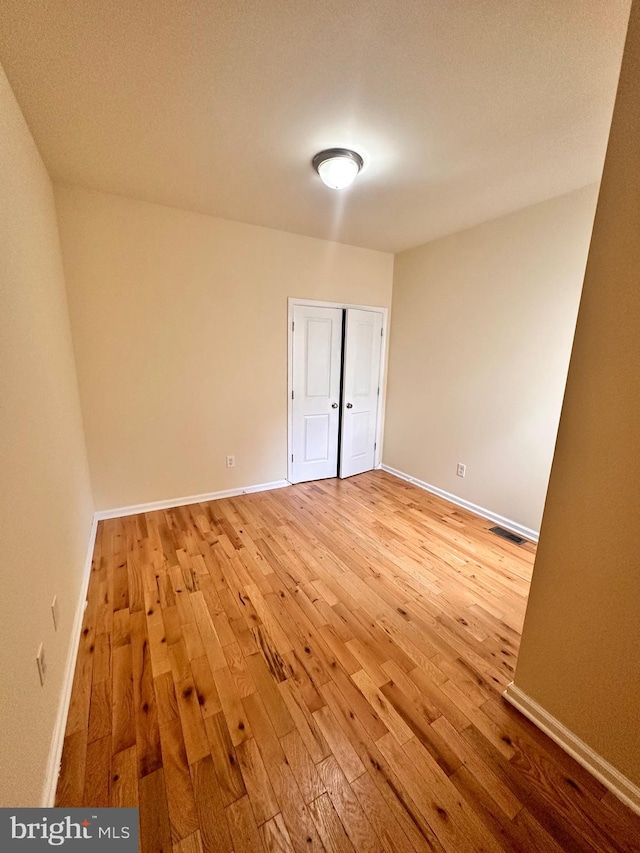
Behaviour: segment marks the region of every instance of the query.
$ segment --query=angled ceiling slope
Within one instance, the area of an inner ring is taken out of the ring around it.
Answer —
[[[349,2],[298,0],[51,0],[47,3],[3,0],[0,11],[0,58],[53,179],[236,220],[387,251],[398,251],[598,180],[602,166],[630,4],[629,0],[536,0],[532,2],[445,0],[355,0]],[[334,192],[324,187],[309,164],[316,151],[335,146],[355,149],[365,157],[364,170],[350,191]]]

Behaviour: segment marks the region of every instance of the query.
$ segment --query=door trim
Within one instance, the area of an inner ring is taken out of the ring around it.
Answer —
[[[323,308],[357,309],[362,310],[374,311],[382,314],[383,343],[381,360],[380,379],[380,399],[378,409],[376,431],[376,447],[374,459],[374,468],[380,468],[382,457],[382,442],[386,403],[386,388],[388,349],[388,317],[389,311],[388,307],[336,302],[330,302],[292,297],[288,297],[287,322],[287,480],[291,483],[292,471],[291,465],[293,428],[293,412],[292,401],[293,379],[293,339],[292,334],[293,312],[294,306],[309,306]]]

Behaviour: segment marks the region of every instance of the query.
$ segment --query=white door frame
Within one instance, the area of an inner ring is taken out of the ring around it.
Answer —
[[[380,381],[380,400],[378,406],[376,433],[376,446],[374,458],[374,468],[380,468],[382,456],[382,441],[386,400],[386,380],[388,349],[388,307],[322,301],[289,297],[288,304],[287,341],[288,363],[287,394],[287,479],[291,483],[292,472],[291,468],[293,425],[293,409],[292,402],[293,380],[293,341],[292,330],[294,306],[311,306],[323,308],[331,308],[368,310],[382,313],[383,344],[381,358]]]

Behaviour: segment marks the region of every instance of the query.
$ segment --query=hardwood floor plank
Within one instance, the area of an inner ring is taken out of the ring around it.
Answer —
[[[293,853],[294,849],[292,842],[281,814],[280,813],[260,827],[261,836],[266,853]]]
[[[553,849],[554,842],[539,824],[531,819],[526,831],[522,831],[519,824],[514,820],[506,820],[495,802],[466,765],[462,765],[450,778],[461,796],[465,798],[505,851],[517,851],[529,849],[540,850]]]
[[[203,853],[203,849],[200,830],[187,837],[174,845],[173,846],[173,853]]]
[[[369,774],[365,773],[350,784],[365,814],[371,823],[385,850],[395,853],[402,853],[415,849],[392,812],[386,801]]]
[[[261,837],[256,825],[248,796],[244,797],[227,807],[226,814],[233,842],[235,853],[264,853],[264,848]]]
[[[524,807],[513,820],[513,824],[517,831],[521,840],[520,850],[535,850],[541,853],[558,853],[563,849],[541,826]]]
[[[228,668],[224,667],[213,673],[223,711],[232,742],[236,746],[252,736],[251,728],[243,708],[243,704],[234,680]]]
[[[224,653],[228,668],[235,682],[238,694],[242,698],[256,692],[257,688],[255,682],[247,665],[239,643],[235,642],[224,647]]]
[[[280,737],[295,729],[295,724],[286,704],[277,688],[278,682],[271,674],[263,658],[259,653],[255,652],[246,657],[246,663],[259,692],[276,733]]]
[[[463,803],[452,783],[447,784],[443,781],[434,779],[433,772],[425,777],[425,769],[428,764],[424,759],[416,762],[415,750],[411,748],[417,741],[407,744],[411,751],[406,752],[390,733],[378,741],[380,749],[393,770],[403,781],[424,817],[433,828],[441,844],[452,853],[478,853],[490,850],[499,851],[499,846],[491,839],[487,839],[488,833],[479,832],[477,824],[472,826],[462,815]]]
[[[111,734],[112,730],[112,688],[110,679],[106,679],[93,684],[91,692],[88,735],[88,742],[90,743]]]
[[[118,752],[136,745],[136,728],[134,702],[132,651],[131,643],[115,648],[113,655],[113,712],[112,716],[113,724],[113,751]]]
[[[132,614],[130,619],[133,687],[133,702],[135,715],[136,745],[139,765],[138,774],[140,778],[162,767],[162,760],[157,705],[153,679],[153,674],[145,611],[143,609]]]
[[[331,754],[331,749],[325,738],[321,729],[308,709],[295,685],[288,681],[279,685],[280,693],[298,732],[306,747],[313,761],[317,763]]]
[[[177,641],[170,644],[168,650],[169,657],[173,679],[176,684],[189,677],[191,672],[190,667],[190,662],[187,650],[186,642],[182,633],[180,633],[180,637]],[[181,627],[176,630],[181,631]]]
[[[356,850],[370,851],[377,853],[383,850],[382,846],[358,800],[335,758],[330,756],[318,765],[318,771],[335,810],[348,836]]]
[[[416,851],[436,851],[440,853],[444,850],[435,833],[423,816],[399,778],[394,774],[383,759],[374,763],[368,772],[391,811],[409,839]]]
[[[323,794],[309,805],[310,812],[327,853],[354,853],[354,847],[346,832],[344,827],[337,814],[328,794]]]
[[[255,737],[244,741],[236,747],[236,753],[256,822],[259,825],[270,819],[279,813],[280,809],[256,742]]]
[[[259,695],[255,693],[243,700],[262,758],[281,810],[282,816],[296,851],[313,850],[318,851],[322,849],[322,845],[282,748],[274,731]]]
[[[111,758],[110,806],[120,808],[135,807],[139,806],[138,779],[137,773],[138,769],[136,750],[135,746],[121,752],[113,754]]]
[[[175,685],[179,715],[188,763],[191,764],[210,754],[210,748],[201,711],[201,697],[196,688],[190,669],[187,677]]]
[[[93,807],[100,808],[110,807],[111,759],[111,736],[108,735],[87,745],[84,788],[82,796],[83,802]]]
[[[315,766],[298,731],[293,730],[279,740],[304,800],[307,804],[325,792],[325,788],[318,774]]]
[[[375,709],[358,687],[352,678],[348,677],[346,673],[337,668],[331,672],[331,681],[335,686],[342,699],[343,706],[349,709],[349,713],[353,713],[370,735],[373,740],[377,740],[390,730]],[[323,696],[326,689],[330,689],[330,683],[322,686]]]
[[[360,670],[352,675],[353,680],[382,721],[400,744],[408,742],[413,736],[412,730],[397,712],[364,670]]]
[[[233,847],[225,813],[223,800],[212,757],[210,755],[191,765],[191,772],[195,802],[200,831],[203,853],[232,853]]]
[[[86,609],[83,621],[76,665],[65,731],[66,736],[82,730],[86,731],[88,727],[93,671],[95,644],[95,631],[93,613],[90,608]]]
[[[203,718],[212,716],[222,711],[222,706],[214,679],[207,656],[205,655],[190,661],[190,666],[199,706]]]
[[[178,717],[178,707],[174,681],[171,672],[166,672],[153,679],[154,689],[157,704],[158,724],[161,725]]]
[[[85,775],[87,748],[87,731],[80,730],[65,737],[63,747],[61,768],[55,803],[57,807],[72,807],[83,802],[83,794],[85,787]]]
[[[111,676],[111,642],[110,633],[107,632],[101,633],[96,632],[95,638],[93,660],[92,685],[109,680]]]
[[[449,746],[458,757],[460,765],[464,765],[478,783],[494,801],[508,819],[513,820],[523,806],[522,802],[515,796],[509,788],[502,783],[489,767],[477,754],[459,735],[454,728],[444,717],[440,717],[431,726]]]
[[[333,754],[348,780],[352,781],[364,772],[365,768],[356,751],[328,706],[324,707],[314,713],[314,718]]]
[[[370,850],[467,853],[509,851],[628,853],[638,850],[640,819],[605,791],[605,787],[501,698],[516,659],[535,551],[533,543],[516,546],[489,533],[490,523],[379,470],[344,480],[329,480],[99,522],[66,729],[56,803],[62,806],[140,806],[141,850],[180,853],[257,851]]]
[[[205,726],[223,803],[226,807],[247,793],[237,756],[229,732],[223,712],[205,719]]]
[[[172,839],[174,843],[179,841],[196,831],[199,825],[192,784],[182,731],[179,719],[175,719],[160,726],[164,779]]]
[[[430,725],[428,720],[420,712],[395,682],[388,682],[379,689],[398,715],[447,775],[451,775],[462,763],[460,758],[451,747],[447,739],[440,736],[435,726]]]
[[[172,849],[171,829],[164,782],[164,771],[160,769],[142,778],[139,784],[139,805],[140,847],[141,853],[171,853]]]

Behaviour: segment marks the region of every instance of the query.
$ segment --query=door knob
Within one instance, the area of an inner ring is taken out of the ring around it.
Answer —
[[[351,409],[353,407],[351,403],[347,403],[346,406],[346,408]]]
[[[334,402],[334,403],[331,404],[332,409],[334,409],[338,408],[338,404]]]

